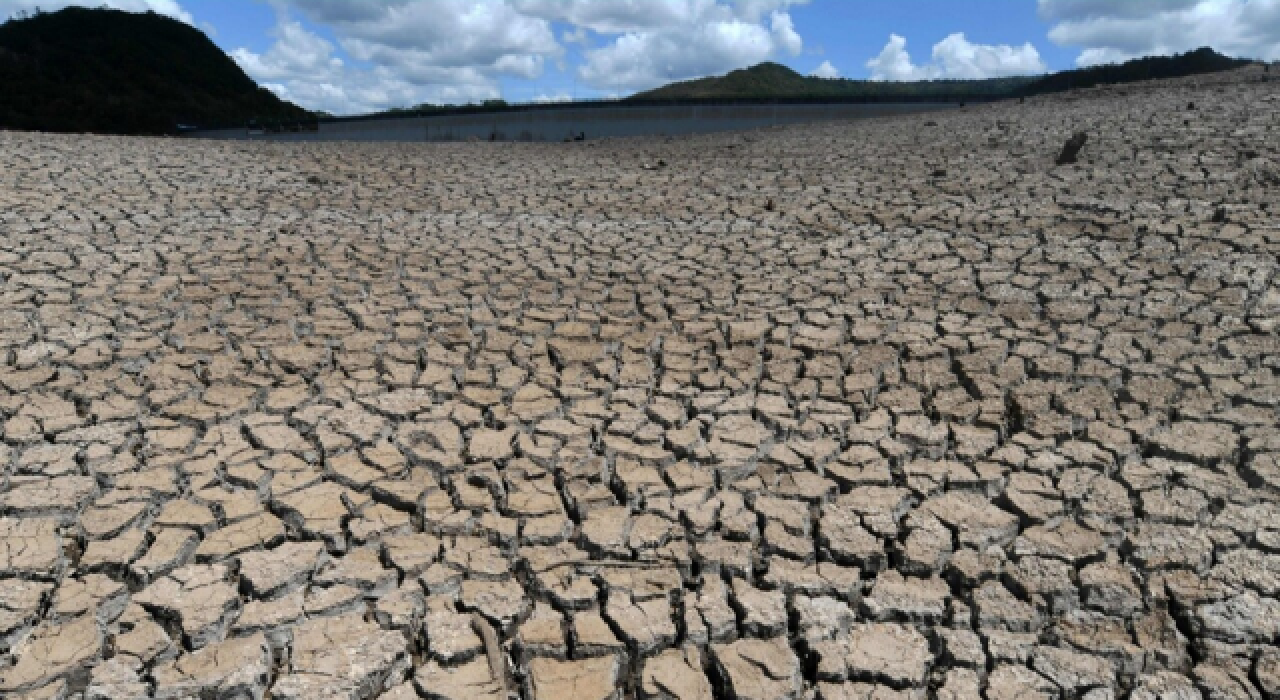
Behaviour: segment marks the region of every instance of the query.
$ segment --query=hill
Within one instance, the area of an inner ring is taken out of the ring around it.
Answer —
[[[759,98],[903,98],[1005,96],[1034,95],[1105,84],[1132,82],[1151,79],[1180,77],[1232,69],[1248,64],[1250,60],[1230,58],[1205,47],[1181,55],[1139,58],[1120,64],[1108,64],[1038,76],[1022,76],[977,80],[882,81],[821,78],[801,75],[788,67],[769,62],[717,76],[679,82],[633,95],[632,100]]]
[[[65,132],[92,132],[130,134],[173,134],[181,124],[243,123],[248,120],[307,120],[311,115],[304,109],[281,99],[252,80],[202,32],[182,22],[150,12],[140,13],[71,7],[59,11],[12,19],[0,25],[0,120],[0,128]]]
[[[1062,71],[1042,77],[1022,87],[1017,91],[1019,95],[1035,95],[1108,84],[1128,83],[1154,79],[1175,78],[1234,69],[1253,63],[1248,59],[1232,58],[1218,53],[1207,46],[1186,53],[1169,56],[1152,56],[1135,59],[1119,64],[1104,64],[1081,69]]]
[[[1016,77],[981,80],[940,80],[901,82],[821,78],[802,75],[787,67],[776,63],[766,62],[748,68],[732,71],[724,75],[679,82],[633,95],[630,99],[704,99],[727,98],[859,98],[1005,95],[1033,81],[1033,77]]]

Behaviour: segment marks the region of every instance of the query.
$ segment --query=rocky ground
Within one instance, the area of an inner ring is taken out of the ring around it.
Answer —
[[[815,698],[1129,698],[1149,700],[1280,698],[1280,72],[1255,69],[1192,80],[1096,90],[911,117],[686,138],[564,144],[271,144],[0,134],[0,694],[7,698]],[[1076,165],[1053,164],[1065,139],[1080,130],[1088,139]]]

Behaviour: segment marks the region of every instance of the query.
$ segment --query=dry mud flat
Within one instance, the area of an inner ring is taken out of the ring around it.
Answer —
[[[1166,700],[1280,698],[1280,280],[1280,75],[1253,69],[1208,78],[1093,91],[923,116],[691,138],[548,145],[276,145],[0,134],[0,694],[7,698],[816,698],[1062,698]],[[1080,129],[1089,136],[1079,164],[1054,167],[1063,140]]]

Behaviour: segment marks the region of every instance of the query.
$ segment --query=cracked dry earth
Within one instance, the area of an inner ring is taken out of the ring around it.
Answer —
[[[914,116],[736,134],[575,144],[249,144],[22,134],[0,134],[0,626],[0,694],[7,698],[605,698],[728,699],[1055,698],[1280,699],[1280,223],[1280,76],[1254,70]],[[1077,129],[1090,134],[1079,164],[1054,167],[1060,144]]]

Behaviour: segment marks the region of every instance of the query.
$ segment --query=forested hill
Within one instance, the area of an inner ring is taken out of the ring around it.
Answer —
[[[1206,47],[1183,54],[1164,57],[1145,57],[1118,64],[1108,64],[1038,76],[1021,76],[976,80],[881,81],[822,78],[802,75],[785,66],[768,62],[722,75],[674,83],[634,95],[630,99],[807,98],[850,98],[1019,96],[1041,94],[1104,84],[1124,83],[1160,78],[1171,78],[1231,69],[1248,64],[1250,60],[1229,58]]]
[[[0,128],[47,131],[140,134],[173,134],[180,124],[243,123],[247,121],[304,120],[310,116],[307,110],[282,100],[250,79],[241,68],[202,32],[179,21],[153,13],[132,13],[114,10],[69,7],[60,11],[10,19],[0,27]]]
[[[983,80],[940,80],[901,82],[818,78],[813,76],[804,76],[785,66],[769,61],[748,68],[732,71],[724,75],[679,82],[636,94],[631,99],[797,98],[845,98],[902,96],[911,97],[1008,94],[1037,78],[1024,76]]]
[[[1019,95],[1035,95],[1108,84],[1130,83],[1153,79],[1174,78],[1234,69],[1250,64],[1251,60],[1227,57],[1208,47],[1203,47],[1186,53],[1169,56],[1152,56],[1135,59],[1119,64],[1105,64],[1080,69],[1063,71],[1044,76],[1022,87],[1017,91]]]

